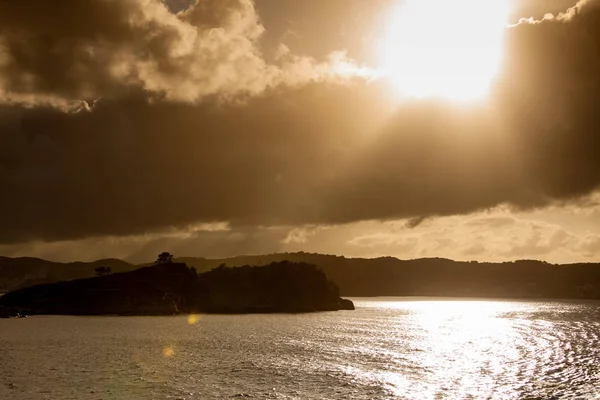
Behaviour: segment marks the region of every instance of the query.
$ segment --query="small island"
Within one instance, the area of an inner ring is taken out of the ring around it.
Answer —
[[[338,286],[328,279],[320,268],[308,263],[278,262],[260,267],[246,266],[233,268],[222,265],[210,271],[199,274],[184,263],[174,263],[170,257],[159,257],[157,264],[128,272],[110,274],[108,270],[99,272],[96,277],[34,286],[13,291],[0,297],[0,317],[18,317],[26,315],[168,315],[202,313],[299,313],[321,311],[354,310],[354,305],[350,300],[340,299]]]

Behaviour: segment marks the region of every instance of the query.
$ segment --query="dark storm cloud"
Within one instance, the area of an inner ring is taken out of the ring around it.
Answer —
[[[50,239],[73,238],[79,235],[126,234],[173,225],[181,226],[198,221],[231,221],[250,224],[275,224],[299,220],[312,216],[306,211],[318,207],[324,184],[333,178],[335,167],[371,127],[368,119],[357,121],[348,119],[347,113],[352,110],[365,115],[364,107],[377,101],[377,96],[369,90],[331,85],[312,85],[299,90],[272,94],[239,106],[213,105],[185,105],[160,102],[151,104],[139,99],[100,102],[92,112],[82,112],[72,115],[52,110],[16,110],[5,115],[0,158],[0,209],[5,210],[0,236],[3,241],[28,239],[39,237]],[[379,109],[372,110],[373,120],[381,119]]]
[[[5,102],[27,104],[5,106],[0,115],[0,243],[19,242],[36,239],[54,240],[106,235],[125,235],[215,221],[229,221],[234,226],[330,224],[370,219],[414,218],[465,213],[507,202],[519,207],[541,206],[554,201],[566,201],[591,193],[600,183],[600,120],[600,13],[591,6],[570,19],[518,25],[509,30],[506,61],[490,103],[472,107],[423,101],[400,105],[393,113],[385,102],[385,83],[348,82],[343,84],[315,79],[323,69],[308,59],[293,58],[293,66],[275,67],[265,64],[254,44],[262,29],[250,1],[199,1],[197,5],[176,16],[154,0],[64,2],[52,9],[48,1],[0,2],[0,34],[3,52],[0,63],[0,89]],[[65,113],[50,105],[100,98],[90,112]],[[241,103],[213,102],[213,97],[231,97],[254,94]],[[285,84],[287,79],[307,85]]]

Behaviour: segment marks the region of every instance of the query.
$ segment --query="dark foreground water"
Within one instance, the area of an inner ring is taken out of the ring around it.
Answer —
[[[424,299],[356,299],[357,311],[296,315],[202,316],[182,317],[39,317],[17,320],[0,320],[0,399],[203,399],[239,397],[266,399],[541,399],[561,398],[584,399],[600,398],[600,302],[435,301]]]

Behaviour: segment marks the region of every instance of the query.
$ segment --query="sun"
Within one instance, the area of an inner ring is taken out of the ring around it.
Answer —
[[[392,15],[382,49],[382,72],[393,81],[395,87],[402,96],[415,97],[436,97],[459,100],[469,100],[484,97],[499,69],[502,58],[506,23],[509,13],[508,0],[401,0]]]

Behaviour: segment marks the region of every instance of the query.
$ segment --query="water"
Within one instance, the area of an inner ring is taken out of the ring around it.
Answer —
[[[600,302],[435,301],[424,299],[356,299],[357,310],[319,314],[173,317],[39,317],[17,320],[0,320],[0,399],[201,399],[224,398],[290,399],[589,399],[600,398]]]

